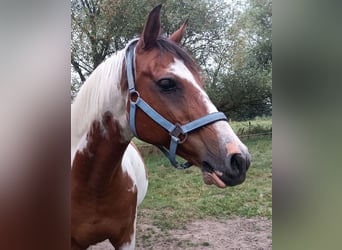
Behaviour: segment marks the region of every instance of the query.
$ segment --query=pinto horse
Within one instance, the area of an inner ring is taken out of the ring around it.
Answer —
[[[204,182],[222,188],[239,184],[244,181],[250,162],[250,158],[247,148],[233,132],[224,114],[218,111],[204,91],[202,73],[191,57],[179,45],[187,25],[187,21],[168,38],[160,36],[160,14],[161,4],[153,9],[149,15],[140,38],[132,40],[125,48],[103,62],[91,75],[81,88],[72,106],[71,143],[71,249],[85,249],[89,246],[108,239],[116,249],[135,249],[135,229],[138,204],[143,200],[148,186],[146,169],[137,148],[130,142],[134,135],[146,142],[160,147],[176,168],[185,168],[195,164],[201,169]],[[176,153],[189,162],[181,164],[175,158]]]

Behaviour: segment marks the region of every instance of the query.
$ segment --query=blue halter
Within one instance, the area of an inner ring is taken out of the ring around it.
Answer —
[[[126,64],[126,70],[129,90],[130,96],[130,126],[131,130],[135,137],[139,138],[136,131],[135,124],[135,117],[137,106],[154,121],[162,127],[169,132],[171,138],[170,142],[169,151],[165,146],[157,145],[157,146],[165,155],[170,161],[172,165],[176,168],[180,169],[184,169],[188,168],[194,164],[190,163],[192,162],[178,163],[176,159],[176,154],[177,146],[185,141],[188,133],[207,125],[220,120],[228,120],[224,113],[220,112],[211,113],[207,115],[183,125],[173,124],[164,118],[140,97],[139,92],[135,89],[134,74],[134,62],[135,48],[138,38],[131,43],[127,49],[125,58]],[[179,137],[182,136],[182,139]]]

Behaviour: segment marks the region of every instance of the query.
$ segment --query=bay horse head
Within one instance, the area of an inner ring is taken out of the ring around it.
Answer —
[[[126,75],[128,84],[127,115],[132,133],[141,140],[160,147],[169,158],[172,164],[179,168],[186,168],[193,164],[199,167],[203,174],[203,179],[206,184],[214,184],[221,188],[237,185],[244,181],[250,164],[250,156],[247,148],[236,135],[230,126],[225,115],[217,110],[204,90],[202,72],[190,56],[179,44],[186,30],[187,22],[182,25],[177,31],[167,38],[160,35],[160,16],[161,4],[153,9],[149,15],[140,38],[132,41],[127,47],[126,54]],[[187,160],[187,164],[179,164],[175,158],[176,154]]]

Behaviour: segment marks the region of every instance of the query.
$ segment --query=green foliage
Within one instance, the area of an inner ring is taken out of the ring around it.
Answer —
[[[225,2],[219,1],[211,1],[210,4],[206,1],[197,1],[187,0],[181,1],[171,0],[167,1],[149,0],[101,0],[97,1],[81,0],[72,0],[72,22],[71,59],[73,69],[79,76],[79,82],[83,82],[88,75],[108,56],[120,49],[131,39],[139,35],[142,31],[144,23],[149,12],[156,5],[162,3],[163,7],[161,14],[162,33],[168,35],[172,34],[189,17],[189,24],[183,45],[187,47],[200,62],[204,62],[209,54],[211,53],[215,44],[220,38],[219,34],[224,24],[224,12],[227,8]]]
[[[79,79],[78,81],[80,85],[92,71],[108,56],[120,49],[131,39],[139,34],[142,30],[146,13],[152,7],[145,4],[144,1],[132,0],[128,1],[120,0],[101,0],[97,1],[83,0],[71,0],[71,24],[72,28],[71,43],[71,62],[74,72],[78,73]]]
[[[253,39],[254,43],[249,53],[249,65],[254,68],[259,68],[262,70],[270,71],[272,64],[272,22],[272,2],[269,0],[251,0],[251,6],[245,14],[249,17],[246,22],[248,28],[253,35]]]
[[[236,120],[245,120],[252,119],[257,116],[272,114],[272,45],[271,30],[272,24],[271,20],[272,14],[272,2],[269,0],[250,0],[249,5],[246,9],[235,21],[231,28],[227,29],[227,34],[235,40],[232,52],[220,56],[229,58],[224,60],[230,66],[228,70],[224,67],[215,69],[211,74],[213,77],[211,83],[207,86],[207,90],[215,105],[230,118]]]
[[[223,219],[232,216],[252,217],[256,216],[267,217],[272,217],[272,156],[271,141],[270,137],[264,137],[257,140],[249,140],[245,142],[248,147],[252,157],[252,164],[248,172],[246,180],[243,184],[232,188],[220,189],[214,186],[208,186],[204,184],[201,175],[200,170],[195,167],[185,170],[176,170],[170,166],[167,159],[162,154],[155,154],[145,158],[149,173],[149,187],[147,195],[139,210],[140,215],[151,217],[154,225],[162,229],[167,229],[181,227],[185,223],[193,219],[213,217]]]
[[[221,83],[206,89],[209,95],[218,109],[226,113],[227,117],[234,120],[247,120],[252,119],[257,116],[267,115],[267,116],[271,115],[272,105],[272,94],[271,77],[270,73],[262,71],[252,70],[248,68],[236,70],[235,72],[221,76]]]

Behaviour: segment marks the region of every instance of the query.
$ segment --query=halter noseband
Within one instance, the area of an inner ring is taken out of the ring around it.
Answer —
[[[137,107],[138,107],[154,121],[162,127],[168,131],[171,138],[170,142],[169,151],[165,146],[157,145],[157,146],[165,155],[170,161],[172,165],[176,168],[180,169],[184,169],[188,168],[193,165],[191,162],[186,162],[181,164],[177,162],[176,158],[176,154],[177,146],[185,141],[188,133],[207,125],[220,120],[227,120],[227,117],[221,112],[214,112],[186,124],[185,125],[173,124],[164,118],[141,98],[138,91],[135,89],[134,72],[134,63],[135,47],[138,40],[137,38],[128,46],[125,59],[126,63],[126,70],[129,90],[130,96],[130,126],[131,130],[135,137],[139,138],[136,131],[135,124],[135,115]],[[183,139],[182,139],[178,136],[183,136]]]

